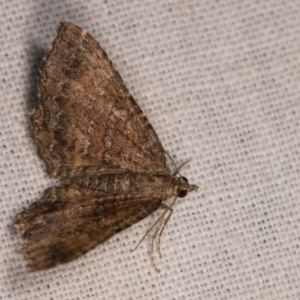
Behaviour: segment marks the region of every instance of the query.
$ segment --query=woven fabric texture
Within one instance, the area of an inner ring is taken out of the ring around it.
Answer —
[[[300,299],[300,67],[300,2],[296,0],[239,1],[153,0],[114,1],[96,0],[79,1],[63,0],[56,1],[0,0],[0,240],[0,299],[67,299],[231,299]],[[199,186],[199,190],[176,202],[173,215],[162,236],[161,247],[163,258],[155,260],[162,273],[157,274],[151,266],[149,258],[149,240],[145,240],[135,252],[131,251],[159,216],[159,211],[141,222],[122,232],[84,256],[68,264],[46,271],[28,273],[20,253],[22,239],[12,225],[16,214],[41,198],[44,189],[58,183],[46,175],[44,166],[30,137],[29,117],[37,100],[36,80],[40,62],[49,49],[60,21],[70,21],[86,29],[104,48],[136,100],[154,127],[164,147],[179,164],[190,158],[191,162],[184,167],[182,174]]]

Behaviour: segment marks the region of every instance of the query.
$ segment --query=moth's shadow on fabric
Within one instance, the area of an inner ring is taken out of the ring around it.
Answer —
[[[26,106],[29,113],[30,115],[33,110],[39,103],[38,95],[37,82],[38,79],[40,75],[39,74],[39,68],[43,59],[47,53],[47,49],[43,48],[40,47],[35,44],[33,44],[30,50],[28,55],[29,57],[30,71],[28,75],[28,90],[26,94],[27,96]]]
[[[32,130],[31,123],[29,119],[32,114],[34,110],[38,105],[39,103],[37,83],[40,75],[39,72],[39,68],[44,58],[47,53],[47,49],[40,46],[37,46],[37,42],[32,44],[31,48],[29,49],[28,58],[28,62],[29,66],[28,67],[29,71],[27,75],[27,84],[26,99],[26,103],[25,112],[24,112],[26,120],[27,136],[31,138],[32,136]]]

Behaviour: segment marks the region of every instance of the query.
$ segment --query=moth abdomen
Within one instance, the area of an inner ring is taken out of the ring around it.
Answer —
[[[77,188],[87,188],[92,190],[96,193],[108,193],[118,195],[127,195],[127,194],[148,196],[151,197],[158,197],[162,199],[165,199],[167,195],[167,190],[171,182],[171,176],[167,176],[147,174],[136,174],[129,172],[119,174],[115,174],[79,176],[74,177],[68,184]]]

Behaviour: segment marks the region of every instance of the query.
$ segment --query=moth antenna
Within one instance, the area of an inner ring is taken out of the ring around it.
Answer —
[[[179,174],[180,169],[192,160],[191,158],[187,160],[179,166],[173,174],[173,176],[177,175],[177,174],[181,176],[180,172]]]
[[[179,172],[181,168],[192,160],[191,158],[187,160],[178,167],[177,166],[176,162],[175,161],[172,157],[168,152],[169,151],[165,151],[165,152],[172,162],[175,168],[175,173],[174,171],[173,176],[177,175],[178,173],[181,177],[181,174]]]
[[[175,170],[178,170],[177,166],[175,161],[172,157],[168,152],[169,151],[165,151],[165,152],[172,162],[175,168]]]

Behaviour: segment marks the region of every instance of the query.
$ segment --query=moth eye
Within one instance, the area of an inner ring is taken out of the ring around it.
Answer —
[[[180,190],[178,194],[178,197],[182,198],[186,196],[187,194],[187,190]]]
[[[185,177],[180,177],[181,179],[188,183],[188,179]]]

